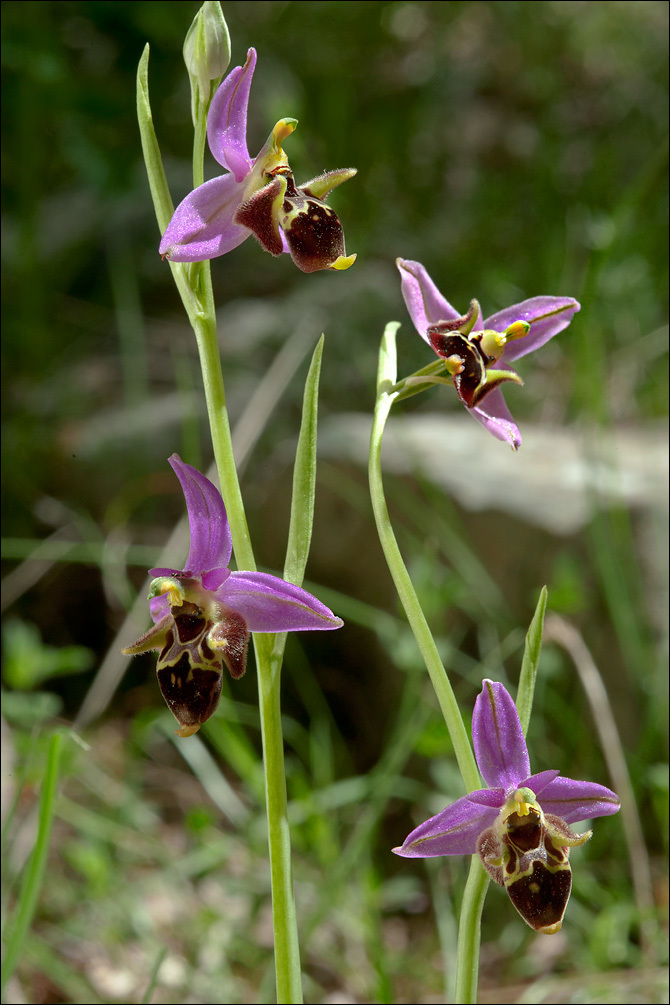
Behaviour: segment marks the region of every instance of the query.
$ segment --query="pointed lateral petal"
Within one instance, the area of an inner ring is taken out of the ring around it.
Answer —
[[[233,572],[217,593],[217,599],[244,618],[250,631],[275,632],[306,630],[327,630],[339,628],[344,623],[322,603],[306,591],[269,574],[249,571],[245,572]]]
[[[503,442],[507,443],[516,451],[522,443],[522,436],[505,402],[500,388],[496,388],[488,394],[480,405],[468,410],[484,427],[492,435]]]
[[[166,643],[172,622],[172,618],[168,615],[156,620],[154,626],[145,633],[131,645],[123,648],[121,651],[124,655],[134,655],[155,650],[161,651],[164,647]]]
[[[209,146],[213,155],[219,163],[233,173],[237,182],[242,181],[250,171],[252,162],[248,152],[246,137],[247,125],[247,111],[250,89],[256,63],[256,51],[252,47],[248,51],[246,63],[243,67],[237,67],[228,74],[218,89],[212,101],[208,115],[207,129]]]
[[[502,684],[485,678],[481,694],[476,699],[472,723],[472,735],[479,770],[489,787],[502,787],[509,791],[515,789],[521,780],[528,777],[530,766],[527,748],[516,707],[511,697]]]
[[[213,569],[226,568],[230,560],[232,549],[231,535],[224,504],[220,494],[213,484],[195,468],[183,462],[177,454],[173,454],[168,460],[178,477],[184,493],[188,513],[191,541],[190,549],[184,570],[196,576]]]
[[[467,794],[466,798],[471,802],[485,806],[500,809],[506,801],[506,790],[502,788],[486,788],[488,789],[475,790]]]
[[[247,229],[234,223],[233,218],[245,195],[244,185],[236,182],[233,174],[226,174],[210,180],[191,192],[177,208],[163,235],[159,248],[160,255],[176,262],[202,261],[223,255],[241,244],[251,234]]]
[[[397,854],[404,857],[431,857],[445,855],[474,854],[477,849],[477,840],[480,834],[494,823],[498,815],[498,808],[488,807],[473,802],[465,795],[448,806],[440,813],[421,824],[409,834],[401,847],[392,850]]]
[[[348,168],[326,172],[314,178],[300,186],[300,190],[321,200],[326,199],[330,192],[336,187],[355,176],[357,172],[357,168]]]
[[[558,777],[543,788],[538,800],[544,812],[556,815],[569,824],[602,816],[611,815],[619,811],[621,801],[614,792],[599,784],[586,781],[581,781]]]
[[[519,788],[530,788],[538,798],[547,786],[551,782],[560,775],[560,771],[556,769],[550,769],[543,772],[533,775],[526,779],[519,782]]]
[[[485,321],[483,327],[497,331],[503,331],[516,320],[527,321],[531,326],[529,333],[524,337],[508,343],[502,356],[497,365],[502,367],[541,347],[553,337],[569,325],[575,313],[580,310],[580,304],[571,297],[538,296],[499,311]]]
[[[397,258],[396,264],[400,272],[402,295],[413,323],[417,331],[425,341],[429,342],[427,328],[441,321],[448,321],[461,316],[441,294],[423,266],[419,262]]]

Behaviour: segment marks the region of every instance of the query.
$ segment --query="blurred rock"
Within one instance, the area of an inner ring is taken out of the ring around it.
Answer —
[[[464,507],[471,510],[499,510],[558,535],[570,535],[584,526],[595,509],[616,505],[664,511],[668,504],[668,434],[664,426],[603,431],[589,439],[583,430],[522,424],[523,445],[516,455],[490,436],[468,415],[428,413],[389,418],[383,440],[383,469],[396,474],[417,474],[443,487]],[[367,465],[371,417],[365,414],[351,413],[328,417],[319,425],[319,456]]]

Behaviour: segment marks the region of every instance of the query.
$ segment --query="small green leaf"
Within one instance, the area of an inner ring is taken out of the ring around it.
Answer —
[[[323,334],[314,351],[304,390],[302,417],[294,467],[290,522],[284,570],[284,579],[298,586],[302,584],[310,546],[313,527],[316,469],[318,402],[319,382],[324,339]]]
[[[530,721],[536,677],[542,644],[544,618],[548,596],[546,585],[541,591],[533,618],[526,636],[516,703],[523,731],[525,735]]]
[[[377,394],[379,395],[385,391],[390,390],[396,382],[397,376],[396,334],[400,326],[400,322],[389,322],[386,326],[380,346],[377,379]]]
[[[137,80],[137,112],[144,159],[153,202],[160,233],[164,232],[174,212],[174,207],[171,197],[154,128],[149,96],[148,79],[149,45],[147,44],[138,65]]]

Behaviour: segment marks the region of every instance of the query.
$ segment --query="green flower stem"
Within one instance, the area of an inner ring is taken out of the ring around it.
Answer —
[[[271,644],[273,636],[254,636],[259,694],[259,712],[261,723],[271,877],[277,1002],[302,1003],[300,960],[291,871],[291,858],[280,704],[280,688],[281,652],[274,659]],[[182,295],[197,341],[214,452],[222,493],[227,510],[237,565],[242,570],[256,569],[234,457],[217,336],[215,312],[209,261],[188,266],[190,283]]]
[[[287,633],[255,635],[254,640],[259,676],[259,700],[266,780],[266,797],[273,904],[273,917],[277,998],[278,1002],[302,1002],[301,976],[298,933],[291,872],[290,841],[280,704],[280,676]],[[283,576],[285,580],[298,586],[302,585],[311,540],[316,476],[316,443],[319,381],[324,338],[322,336],[314,352],[305,386],[301,426],[295,458],[289,535]]]
[[[292,882],[291,853],[280,702],[280,685],[285,633],[274,636],[269,634],[253,635],[258,669],[259,699],[265,777],[269,851],[271,874],[276,985],[277,1002],[283,1005],[303,1002],[297,922]]]
[[[390,572],[427,669],[451,738],[459,767],[467,792],[481,787],[480,777],[471,746],[453,691],[429,627],[400,552],[391,523],[384,494],[381,464],[381,446],[384,427],[397,393],[393,388],[396,378],[395,337],[399,324],[390,322],[385,331],[380,352],[377,393],[369,455],[369,479],[372,504],[379,537]]]
[[[391,322],[386,328],[380,349],[377,391],[369,458],[369,476],[372,504],[379,537],[391,575],[429,674],[452,741],[459,768],[467,791],[481,788],[480,776],[469,739],[450,683],[431,632],[398,547],[385,500],[381,464],[381,447],[384,427],[392,406],[400,393],[396,383],[397,372],[395,338],[399,325]],[[471,866],[460,916],[456,984],[456,1002],[465,1005],[476,1001],[479,958],[481,912],[488,883],[487,876],[476,856]]]
[[[291,879],[290,846],[279,693],[282,646],[275,652],[272,634],[254,637],[259,691],[259,706],[263,744],[269,851],[271,865],[277,999],[281,1003],[302,1002],[297,929]],[[214,453],[223,497],[228,516],[236,562],[239,569],[253,571],[256,567],[234,458],[217,334],[215,310],[209,262],[189,264],[170,263],[172,274],[196,337]],[[148,87],[148,65],[149,51],[147,46],[138,67],[137,105],[144,157],[159,228],[162,233],[170,220],[173,208],[152,119]],[[195,185],[202,182],[207,108],[198,101],[193,152],[193,172]]]
[[[210,262],[201,262],[181,269],[175,278],[196,337],[214,454],[224,501],[227,510],[236,562],[239,569],[254,571],[256,567],[234,457],[217,334],[215,312],[211,281]]]
[[[302,1003],[300,959],[291,870],[291,860],[280,702],[280,677],[283,647],[276,653],[272,647],[273,635],[254,635],[259,693],[259,708],[263,748],[269,852],[271,871],[277,1001],[281,1003]],[[212,439],[222,492],[228,514],[237,565],[239,569],[252,570],[256,569],[233,453],[216,329],[209,262],[191,266],[193,280],[198,275],[198,297],[205,309],[189,315],[196,335],[202,372]]]
[[[212,88],[206,102],[203,102],[198,95],[198,109],[195,126],[192,163],[194,188],[199,187],[204,181],[204,159],[205,147],[207,136],[207,115],[213,92]]]
[[[481,916],[486,894],[490,880],[476,854],[472,859],[460,913],[457,955],[457,967],[455,993],[455,1002],[459,1005],[471,1005],[477,1001],[479,962],[479,953],[481,934]]]
[[[177,283],[185,307],[196,336],[215,460],[222,492],[228,515],[236,561],[239,569],[252,570],[256,568],[234,457],[217,334],[215,306],[212,287],[210,261],[204,261],[174,269],[172,274],[186,278],[185,290]],[[200,88],[196,84],[193,154],[193,179],[194,189],[204,182],[204,158],[207,133],[207,117],[213,92],[211,86],[206,96],[200,94]]]

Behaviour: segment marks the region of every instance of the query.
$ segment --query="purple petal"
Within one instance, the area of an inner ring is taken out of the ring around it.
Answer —
[[[246,197],[244,184],[237,182],[231,173],[210,180],[192,191],[178,206],[163,235],[159,248],[160,254],[175,262],[207,260],[224,254],[234,249],[250,236],[249,230],[233,222],[234,215]]]
[[[247,111],[250,89],[256,63],[256,50],[250,47],[245,65],[234,69],[228,74],[218,89],[212,101],[208,116],[207,129],[209,146],[213,155],[220,164],[232,172],[237,182],[241,182],[251,170],[252,162],[248,152],[246,139],[247,121]]]
[[[528,778],[519,782],[518,788],[530,788],[537,798],[543,792],[547,785],[560,775],[560,771],[556,769],[549,769],[531,776]]]
[[[427,328],[441,320],[452,320],[461,316],[441,294],[423,266],[418,262],[397,258],[396,263],[401,275],[401,287],[404,300],[413,323],[417,331],[425,341],[429,342]]]
[[[509,791],[517,788],[520,780],[529,776],[530,766],[527,748],[516,707],[511,697],[502,684],[485,678],[481,694],[476,699],[472,723],[472,733],[478,767],[488,787],[502,787]]]
[[[244,618],[250,631],[267,632],[276,632],[306,630],[329,630],[341,627],[343,623],[323,604],[308,592],[277,577],[264,573],[247,571],[243,572],[233,572],[217,593],[217,599]]]
[[[617,813],[620,807],[620,801],[614,792],[599,784],[559,777],[543,788],[539,801],[544,812],[557,815],[569,824],[585,820]]]
[[[575,313],[580,310],[580,304],[571,297],[538,296],[499,311],[484,322],[483,328],[502,332],[515,321],[522,320],[532,324],[528,336],[509,342],[497,365],[502,368],[516,359],[520,358],[541,347],[553,337],[569,325]]]
[[[468,410],[471,415],[481,423],[488,432],[498,439],[509,444],[516,451],[522,443],[522,436],[507,407],[500,388],[496,388],[485,397],[482,404]]]
[[[409,834],[402,846],[392,850],[397,854],[404,857],[431,857],[445,855],[474,854],[477,849],[477,840],[481,833],[494,823],[498,815],[499,809],[477,805],[465,795],[448,806],[440,813],[421,824]]]
[[[188,513],[191,541],[190,549],[184,571],[196,576],[210,570],[228,567],[232,550],[231,535],[224,504],[219,492],[211,482],[195,468],[183,462],[177,454],[173,454],[168,460],[180,481],[184,494]]]

